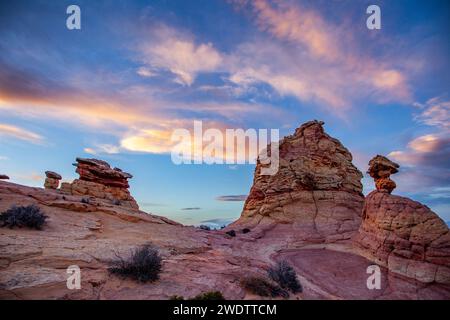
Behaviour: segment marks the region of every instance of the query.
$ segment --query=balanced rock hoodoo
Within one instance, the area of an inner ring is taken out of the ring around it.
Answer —
[[[427,283],[435,282],[439,283],[450,284],[450,232],[445,222],[426,206],[408,198],[389,194],[396,185],[389,178],[389,174],[397,172],[399,166],[383,156],[377,156],[369,162],[369,172],[377,184],[377,190],[373,191],[366,197],[362,216],[363,220],[358,233],[355,237],[355,244],[360,254],[380,265],[386,267],[392,272],[406,276]]]
[[[46,174],[46,178],[44,184],[44,188],[47,189],[54,189],[54,190],[58,189],[60,181],[63,178],[58,173],[51,171],[46,171],[45,174]]]
[[[112,202],[138,209],[138,206],[135,200],[131,195],[128,189],[129,188],[128,179],[132,178],[131,174],[124,172],[118,168],[113,168],[106,162],[101,160],[93,159],[77,158],[74,164],[77,167],[76,172],[80,175],[79,179],[75,179],[72,183],[63,183],[61,187],[62,192],[74,195],[91,196],[100,199],[105,199]]]
[[[352,154],[336,139],[331,137],[324,132],[322,121],[315,120],[306,123],[297,128],[294,134],[281,140],[279,146],[280,156],[279,171],[274,175],[261,175],[262,164],[258,161],[255,171],[253,185],[247,198],[240,219],[230,226],[249,227],[252,231],[260,229],[268,236],[272,233],[274,237],[280,238],[284,236],[289,243],[311,243],[332,242],[351,238],[358,229],[361,222],[360,217],[364,200],[361,181],[363,175],[352,163]]]
[[[397,187],[394,181],[390,179],[390,175],[398,172],[399,165],[393,162],[387,158],[378,154],[377,156],[370,160],[369,165],[369,170],[366,172],[374,179],[376,188],[378,191],[390,193]]]

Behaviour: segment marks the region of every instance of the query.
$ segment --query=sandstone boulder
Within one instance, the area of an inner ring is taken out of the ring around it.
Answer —
[[[450,284],[450,234],[447,225],[432,211],[428,207],[410,199],[374,190],[366,198],[363,213],[363,221],[359,231],[354,240],[362,255],[382,266],[386,267],[391,271],[427,283],[435,282],[439,283]]]
[[[58,189],[60,181],[63,178],[58,173],[51,171],[46,171],[45,174],[46,174],[46,178],[44,184],[44,188],[47,189]]]
[[[134,209],[139,209],[137,202],[131,195],[128,189],[129,188],[128,179],[132,178],[131,174],[124,172],[118,168],[112,168],[107,162],[96,159],[91,159],[77,158],[74,164],[77,167],[76,172],[80,175],[79,179],[75,179],[72,183],[62,183],[61,188],[61,193],[71,195],[93,197],[97,199],[102,199],[110,202],[115,205],[125,206]]]
[[[128,179],[133,177],[131,174],[124,172],[118,168],[111,168],[107,162],[97,159],[93,159],[77,158],[77,163],[72,164],[77,167],[76,171],[80,176],[80,180],[93,182],[112,187],[116,187],[125,189],[129,188]]]
[[[364,200],[361,181],[363,175],[352,163],[352,154],[336,139],[331,137],[323,131],[323,122],[314,120],[306,123],[297,128],[293,135],[286,137],[280,141],[279,150],[280,163],[278,172],[274,175],[261,175],[261,169],[263,165],[258,161],[256,166],[253,185],[247,198],[240,219],[231,226],[235,226],[262,229],[266,235],[271,230],[281,238],[285,233],[285,241],[294,243],[305,242],[333,242],[338,240],[349,239],[358,230],[361,220],[360,216]]]
[[[374,178],[377,190],[373,191],[366,197],[363,212],[363,220],[358,233],[354,239],[355,246],[360,254],[382,266],[388,268],[391,272],[409,277],[425,283],[433,283],[450,284],[450,235],[448,227],[443,220],[426,206],[408,198],[390,194],[395,187],[395,183],[389,179],[390,175],[398,172],[399,165],[380,155],[376,155],[369,163],[368,173]]]

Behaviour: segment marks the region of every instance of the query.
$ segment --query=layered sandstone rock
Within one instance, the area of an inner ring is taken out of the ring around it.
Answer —
[[[47,189],[54,189],[54,190],[58,189],[60,181],[63,178],[58,173],[51,171],[46,171],[45,174],[46,174],[46,178],[44,184],[44,188]]]
[[[132,178],[131,174],[124,172],[118,168],[111,168],[107,162],[97,159],[93,159],[77,158],[77,163],[72,164],[77,167],[76,171],[80,176],[80,180],[98,183],[106,186],[120,188],[125,189],[129,188],[128,179]]]
[[[381,188],[372,192],[366,197],[363,212],[363,220],[359,231],[354,240],[360,254],[395,273],[400,274],[427,283],[437,283],[450,284],[450,234],[447,225],[432,211],[426,206],[407,198],[390,194],[390,189]],[[378,156],[371,161],[369,171],[378,173],[378,179],[389,179],[388,174],[398,169],[398,164],[392,164],[386,157],[380,161],[373,161],[382,156]],[[380,170],[374,170],[374,163],[378,163]],[[385,173],[379,174],[380,171],[388,171]]]
[[[396,187],[396,185],[394,181],[390,179],[390,175],[398,172],[399,165],[385,157],[380,155],[378,155],[369,161],[369,169],[367,172],[374,179],[377,190],[383,192],[391,193]]]
[[[129,186],[128,179],[132,178],[131,174],[124,172],[118,168],[113,168],[105,161],[94,159],[77,158],[74,166],[77,167],[76,172],[80,175],[79,179],[75,179],[72,183],[62,183],[61,188],[61,192],[67,194],[79,196],[84,196],[93,197],[97,199],[103,199],[111,202],[114,204],[127,206],[134,209],[138,209],[137,203],[128,190]]]
[[[235,237],[224,237],[222,231],[206,231],[196,228],[183,226],[167,219],[121,206],[112,206],[102,202],[80,203],[79,196],[65,195],[45,189],[28,187],[0,181],[0,213],[15,205],[37,205],[48,217],[46,225],[39,231],[22,228],[0,228],[0,299],[140,299],[168,299],[174,295],[192,297],[203,292],[220,290],[226,299],[262,299],[242,288],[239,281],[250,276],[267,276],[267,269],[277,261],[287,259],[296,271],[304,292],[290,295],[291,299],[450,299],[450,288],[435,283],[427,284],[412,282],[407,278],[395,278],[382,267],[382,290],[369,290],[366,285],[367,276],[366,269],[372,263],[364,258],[348,251],[348,242],[324,244],[319,247],[275,251],[272,245],[274,238],[261,237],[253,230],[244,234],[239,229]],[[142,283],[112,275],[108,272],[109,262],[119,256],[128,257],[133,249],[150,242],[158,248],[164,260],[159,280],[151,283]],[[81,270],[81,290],[71,290],[67,288],[67,267],[77,265]],[[289,239],[290,233],[278,234],[283,239]]]
[[[361,173],[352,163],[352,155],[339,141],[325,133],[322,121],[310,121],[299,127],[294,134],[281,140],[279,146],[280,164],[278,172],[274,175],[261,175],[262,164],[258,161],[255,171],[254,181],[240,218],[231,227],[242,226],[267,230],[276,230],[281,238],[282,232],[286,234],[285,241],[296,243],[303,241],[310,242],[332,242],[337,240],[348,239],[358,230],[361,221],[360,217],[364,199],[362,194]]]

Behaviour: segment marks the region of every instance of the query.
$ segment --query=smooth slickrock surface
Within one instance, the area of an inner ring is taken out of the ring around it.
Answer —
[[[279,171],[273,176],[259,174],[263,165],[258,162],[255,171],[253,185],[244,206],[240,219],[229,228],[244,227],[255,228],[267,236],[273,236],[291,244],[309,242],[334,242],[340,240],[350,239],[358,229],[361,221],[360,217],[364,199],[362,194],[361,173],[352,163],[352,155],[339,141],[325,133],[322,121],[310,121],[299,127],[293,135],[285,137],[280,143],[280,164]]]
[[[428,207],[410,199],[378,191],[373,191],[366,197],[363,215],[363,221],[359,231],[355,238],[355,244],[361,249],[360,253],[378,264],[387,267],[390,271],[410,277],[426,283],[436,282],[450,284],[450,233],[447,225],[433,212]]]
[[[298,128],[294,135],[284,138],[280,145],[281,168],[275,176],[260,176],[261,164],[256,167],[254,182],[240,219],[223,230],[210,231],[184,226],[165,218],[140,211],[128,188],[129,175],[99,159],[77,159],[77,168],[80,178],[71,183],[63,182],[59,190],[26,187],[0,180],[0,213],[16,205],[37,205],[48,218],[42,230],[0,228],[0,299],[167,299],[174,295],[192,297],[203,292],[218,290],[228,299],[261,299],[241,288],[240,281],[249,276],[267,276],[267,269],[277,261],[287,259],[296,271],[303,288],[303,293],[291,294],[290,299],[450,299],[450,289],[448,273],[448,229],[436,215],[423,205],[408,199],[377,191],[368,195],[363,212],[361,173],[351,164],[352,156],[339,141],[324,133],[321,122],[311,121]],[[118,255],[126,258],[135,247],[153,243],[160,251],[163,261],[159,281],[144,284],[110,274],[107,269],[111,260]],[[367,290],[367,269],[374,261],[382,266],[382,290]],[[81,270],[81,290],[68,290],[66,268],[77,264]]]

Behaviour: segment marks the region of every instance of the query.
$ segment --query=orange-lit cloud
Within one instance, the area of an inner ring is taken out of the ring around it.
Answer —
[[[344,111],[351,108],[356,100],[369,97],[374,101],[382,103],[394,101],[411,102],[411,95],[406,74],[393,66],[391,61],[380,56],[374,57],[364,53],[350,35],[352,30],[343,29],[343,27],[326,21],[320,13],[314,10],[304,8],[299,3],[261,0],[244,2],[252,6],[257,25],[276,39],[275,41],[257,41],[243,46],[248,54],[248,59],[243,58],[242,53],[233,59],[241,62],[235,66],[231,81],[240,84],[264,82],[269,84],[282,95],[292,95],[304,101],[315,101],[342,116]],[[242,1],[237,1],[239,6],[242,7]],[[283,46],[282,51],[278,46]]]
[[[15,126],[7,124],[1,123],[0,124],[0,136],[2,139],[11,138],[22,140],[36,144],[39,144],[43,142],[44,138],[40,135],[31,131]]]
[[[298,8],[298,7],[278,2],[278,8],[275,9],[268,1],[262,0],[256,0],[252,2],[257,15],[257,21],[260,27],[277,37],[298,43],[304,45],[312,55],[325,58],[329,60],[335,60],[340,53],[336,38],[333,38],[334,34],[332,27],[325,22],[320,15],[313,11]]]
[[[171,71],[176,77],[176,82],[185,85],[192,85],[198,73],[215,71],[219,67],[223,60],[221,54],[215,49],[211,43],[204,43],[196,44],[193,40],[171,28],[164,27],[160,27],[155,32],[156,38],[150,43],[143,44],[140,49],[143,56],[142,60],[154,69],[162,68]]]

